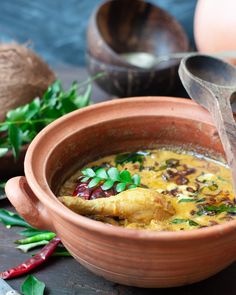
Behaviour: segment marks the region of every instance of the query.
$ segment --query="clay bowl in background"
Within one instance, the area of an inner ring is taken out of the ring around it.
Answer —
[[[25,158],[25,177],[12,178],[6,185],[6,192],[8,197],[17,210],[32,226],[55,231],[62,240],[64,245],[79,262],[94,273],[112,281],[123,284],[141,287],[169,287],[185,285],[202,280],[220,271],[236,260],[236,220],[230,221],[220,225],[188,231],[170,232],[159,232],[144,230],[127,229],[113,226],[81,216],[73,212],[60,203],[56,197],[58,188],[67,177],[72,174],[75,169],[99,157],[119,152],[137,150],[143,148],[154,148],[161,144],[170,144],[184,146],[189,149],[204,153],[207,151],[213,155],[223,154],[222,146],[215,128],[207,111],[193,102],[188,100],[168,97],[142,97],[111,101],[102,103],[79,110],[62,117],[51,124],[38,134],[30,145]]]
[[[186,34],[180,24],[170,15],[164,10],[148,2],[137,0],[110,0],[98,6],[92,15],[88,26],[87,39],[87,43],[88,50],[93,57],[99,61],[108,64],[127,67],[127,69],[136,67],[130,64],[121,57],[119,54],[133,52],[147,52],[156,55],[166,55],[170,53],[188,51],[188,42]],[[179,61],[174,61],[175,66]],[[168,63],[166,66],[169,67]]]
[[[179,78],[177,74],[178,66],[166,66],[159,68],[153,68],[152,70],[148,70],[132,67],[134,68],[129,68],[122,66],[117,66],[105,63],[100,61],[87,53],[86,57],[87,67],[89,72],[92,77],[99,73],[105,73],[102,77],[96,80],[95,79],[95,83],[108,93],[109,93],[118,97],[143,96],[146,95],[170,95],[180,84]]]

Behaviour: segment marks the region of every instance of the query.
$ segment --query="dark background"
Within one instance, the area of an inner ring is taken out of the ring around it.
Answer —
[[[14,40],[21,43],[29,43],[31,47],[37,52],[49,63],[53,66],[61,63],[79,66],[84,66],[84,56],[86,45],[86,30],[89,17],[95,7],[104,1],[98,0],[41,0],[37,1],[23,0],[0,0],[0,10],[1,14],[0,21],[0,42],[8,42]],[[197,0],[149,0],[169,11],[184,27],[190,39],[193,46],[193,19],[194,11]]]

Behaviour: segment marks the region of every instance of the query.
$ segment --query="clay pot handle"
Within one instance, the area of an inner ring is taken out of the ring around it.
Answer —
[[[6,184],[5,190],[8,198],[19,214],[31,225],[36,228],[49,230],[55,232],[55,229],[53,225],[49,215],[46,209],[42,203],[40,203],[38,199],[32,191],[28,184],[26,179],[23,175],[19,177],[15,177],[9,180]]]

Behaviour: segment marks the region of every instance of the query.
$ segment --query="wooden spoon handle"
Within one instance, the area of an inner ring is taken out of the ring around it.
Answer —
[[[232,170],[232,174],[234,186],[236,186],[236,130],[236,124],[233,115],[229,99],[226,99],[222,97],[216,97],[216,103],[211,105],[211,112],[224,148],[225,153],[226,155],[227,161]]]

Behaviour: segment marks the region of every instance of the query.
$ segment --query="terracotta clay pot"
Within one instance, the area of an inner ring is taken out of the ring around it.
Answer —
[[[188,284],[202,280],[222,270],[234,261],[236,257],[236,221],[230,221],[221,225],[189,231],[169,232],[162,232],[128,229],[113,226],[81,216],[71,211],[59,202],[56,197],[59,186],[76,168],[98,157],[123,151],[136,150],[142,148],[153,148],[161,144],[168,144],[181,145],[202,152],[207,150],[215,155],[222,153],[222,147],[215,128],[207,111],[189,100],[166,97],[145,97],[111,101],[92,106],[76,111],[57,120],[44,129],[32,142],[27,152],[25,160],[25,177],[19,177],[9,180],[6,186],[6,194],[19,213],[32,225],[41,228],[55,231],[62,240],[64,245],[79,262],[94,273],[112,281],[123,284],[141,287],[170,287]]]
[[[196,44],[199,51],[207,53],[214,53],[224,51],[236,51],[236,17],[235,19],[236,1],[234,0],[227,0],[223,1],[219,0],[198,0],[195,13],[194,22],[194,35]],[[236,64],[236,59],[230,59],[231,63]]]

